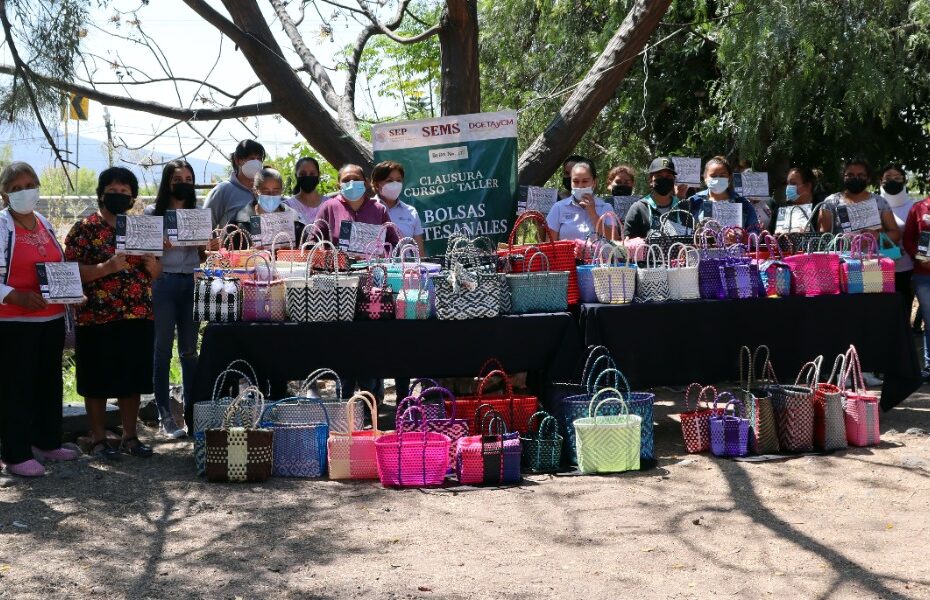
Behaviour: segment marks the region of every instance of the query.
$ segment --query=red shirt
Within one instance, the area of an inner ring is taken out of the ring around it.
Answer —
[[[14,224],[15,238],[15,245],[6,284],[18,291],[29,291],[40,293],[36,263],[49,262],[61,262],[63,257],[55,241],[40,220],[36,219],[36,228],[31,231]],[[64,314],[65,308],[61,305],[49,305],[42,311],[28,311],[19,306],[9,303],[0,305],[0,319],[48,319]]]
[[[903,246],[905,250],[914,260],[914,273],[922,275],[930,275],[930,261],[926,260],[920,260],[917,256],[917,248],[921,232],[930,231],[930,226],[924,220],[924,216],[930,214],[930,198],[927,198],[914,204],[909,211],[906,221],[902,238]]]
[[[82,285],[88,302],[78,306],[76,316],[78,325],[102,324],[123,319],[153,319],[151,277],[142,265],[141,257],[127,256],[128,267],[119,272]],[[99,214],[95,213],[76,223],[66,237],[65,246],[66,259],[86,265],[100,264],[108,260],[115,254],[116,231]]]

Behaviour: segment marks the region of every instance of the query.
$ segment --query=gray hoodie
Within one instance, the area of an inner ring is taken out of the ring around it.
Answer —
[[[252,190],[244,186],[238,179],[234,172],[229,180],[219,183],[209,194],[203,207],[210,209],[215,228],[223,228],[228,224],[234,222],[237,214],[241,209],[252,202],[256,198],[252,195]]]

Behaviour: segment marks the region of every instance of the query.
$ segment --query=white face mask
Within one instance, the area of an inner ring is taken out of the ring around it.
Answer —
[[[12,192],[7,194],[10,207],[14,212],[22,214],[28,214],[34,212],[39,200],[39,188],[33,188]]]
[[[579,201],[586,195],[593,195],[593,188],[588,187],[586,188],[572,188],[572,194],[575,199]]]
[[[252,159],[245,162],[240,166],[240,173],[250,180],[254,178],[257,173],[261,170],[262,166],[262,162],[256,159]]]
[[[392,201],[396,200],[399,196],[403,189],[403,183],[401,182],[392,181],[383,185],[381,188],[380,196],[385,199]]]
[[[729,186],[729,179],[725,177],[708,177],[706,180],[707,187],[711,192],[720,194],[726,191]]]

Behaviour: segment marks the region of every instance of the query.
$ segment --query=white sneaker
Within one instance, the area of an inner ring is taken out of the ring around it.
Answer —
[[[863,379],[866,386],[871,387],[877,387],[883,385],[883,380],[877,377],[871,372],[863,372]]]
[[[173,420],[163,420],[159,429],[160,433],[165,436],[172,439],[179,439],[186,436],[186,431],[182,428],[177,426]]]

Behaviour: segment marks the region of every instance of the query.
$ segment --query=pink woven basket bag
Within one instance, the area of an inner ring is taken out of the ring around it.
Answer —
[[[375,442],[378,475],[382,485],[386,487],[421,487],[438,486],[442,484],[448,471],[450,439],[445,435],[426,431],[424,416],[420,407],[414,405],[406,409],[399,419],[408,420],[418,419],[424,428],[415,432],[391,433],[380,436]]]
[[[852,256],[861,260],[862,266],[862,280],[864,293],[895,293],[895,264],[893,260],[882,256],[878,253],[878,246],[873,235],[860,234],[853,238],[852,245]]]
[[[347,433],[331,432],[327,442],[328,471],[330,479],[378,479],[378,474],[375,441],[384,434],[378,430],[377,400],[370,392],[360,391],[347,402],[347,415],[348,429]],[[372,430],[355,430],[354,411],[357,401],[364,403],[369,409],[372,419]]]
[[[466,485],[519,483],[521,479],[521,462],[522,452],[520,438],[517,432],[508,433],[502,416],[488,405],[483,405],[479,411],[482,416],[481,423],[476,426],[477,435],[467,436],[459,439],[456,445],[456,472],[459,482]]]
[[[826,252],[825,242],[830,238],[830,234],[826,234],[816,244],[811,243],[805,252],[786,257],[784,261],[791,269],[793,280],[792,295],[803,296],[835,295],[840,293],[840,263],[838,254]]]
[[[844,411],[847,441],[850,445],[861,447],[877,445],[880,441],[879,408],[880,395],[868,391],[864,383],[857,350],[851,345],[846,355],[846,361],[847,365],[841,385],[843,392]],[[851,375],[852,388],[847,390],[844,385]]]

